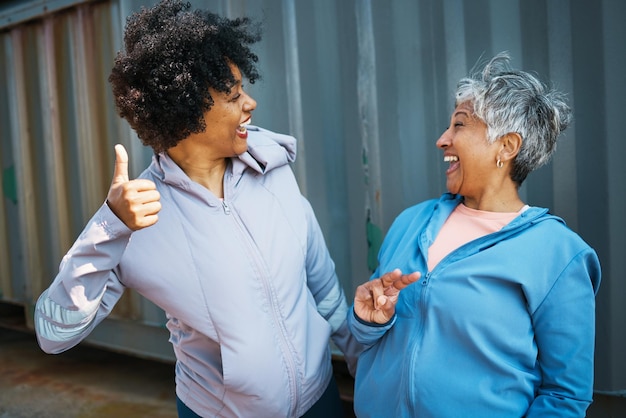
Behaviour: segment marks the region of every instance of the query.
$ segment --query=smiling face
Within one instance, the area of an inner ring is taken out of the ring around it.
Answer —
[[[210,109],[204,115],[206,130],[201,134],[205,143],[210,145],[214,152],[216,158],[226,158],[241,154],[247,150],[247,132],[246,127],[251,121],[251,113],[256,107],[256,101],[243,90],[242,77],[240,71],[235,65],[231,65],[231,69],[235,82],[228,94],[217,91],[211,88],[209,90],[214,103]]]
[[[490,187],[494,184],[493,180],[501,178],[496,174],[499,145],[499,141],[489,144],[487,138],[487,127],[485,123],[474,117],[472,102],[463,102],[456,107],[451,118],[450,125],[435,144],[444,151],[444,161],[451,163],[446,171],[447,180],[446,185],[449,192],[462,195],[467,198],[479,200],[490,191]]]

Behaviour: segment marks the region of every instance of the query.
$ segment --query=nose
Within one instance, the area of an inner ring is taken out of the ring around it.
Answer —
[[[436,146],[439,148],[444,149],[449,146],[451,142],[451,138],[449,133],[451,129],[447,128],[446,129],[439,138],[436,142]]]
[[[256,109],[257,104],[256,100],[246,93],[244,93],[246,96],[243,106],[243,110],[247,112],[251,112]]]

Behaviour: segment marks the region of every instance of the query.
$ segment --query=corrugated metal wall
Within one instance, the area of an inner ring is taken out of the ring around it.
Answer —
[[[508,49],[516,67],[534,71],[568,93],[575,111],[575,124],[567,131],[552,164],[530,175],[521,191],[528,204],[549,207],[599,251],[605,276],[598,299],[598,327],[596,388],[603,393],[626,395],[626,303],[626,287],[621,272],[626,271],[625,170],[626,144],[620,122],[626,109],[626,29],[626,2],[619,0],[223,0],[191,2],[230,17],[247,15],[263,21],[266,35],[258,48],[263,79],[248,89],[259,103],[253,122],[271,129],[292,134],[300,138],[299,157],[294,167],[302,188],[314,206],[348,295],[369,276],[379,243],[396,215],[405,207],[440,194],[445,188],[443,160],[434,143],[448,122],[454,85],[480,59]],[[115,51],[119,48],[126,15],[152,2],[116,0],[84,3],[33,20],[6,27],[0,32],[0,172],[4,197],[0,201],[0,300],[31,305],[55,274],[59,260],[106,195],[112,171],[114,142],[125,143],[131,156],[131,172],[139,173],[151,156],[114,112],[107,79]],[[137,295],[128,294],[115,311],[116,321],[93,338],[100,343],[163,357],[137,340],[162,333],[163,314]],[[129,330],[112,343],[119,329]]]

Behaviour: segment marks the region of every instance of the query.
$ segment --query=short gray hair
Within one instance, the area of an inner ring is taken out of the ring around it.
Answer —
[[[519,154],[515,159],[511,176],[519,187],[530,172],[547,163],[555,150],[557,138],[562,131],[566,129],[572,119],[572,111],[565,101],[565,95],[544,85],[536,76],[527,72],[512,69],[509,64],[510,60],[508,53],[502,51],[484,65],[482,69],[474,70],[471,75],[459,81],[456,92],[456,105],[469,101],[473,103],[474,114],[487,125],[487,136],[490,144],[509,133],[518,133],[522,139],[522,145]]]

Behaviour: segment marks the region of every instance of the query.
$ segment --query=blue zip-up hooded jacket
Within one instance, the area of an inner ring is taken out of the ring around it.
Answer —
[[[57,354],[79,343],[110,313],[126,287],[134,289],[167,312],[170,337],[176,356],[176,394],[190,408],[203,417],[300,417],[320,398],[332,376],[329,337],[343,351],[349,365],[353,367],[359,347],[349,333],[346,322],[347,304],[319,226],[308,202],[301,195],[289,163],[295,159],[295,138],[249,126],[248,151],[237,158],[232,158],[224,177],[224,201],[191,180],[165,153],[157,155],[140,177],[152,180],[160,193],[162,206],[157,224],[133,233],[104,205],[98,210],[62,261],[57,277],[39,299],[35,311],[35,325],[39,342],[44,351]]]
[[[458,195],[444,194],[441,198],[425,202],[405,210],[393,223],[380,250],[378,267],[373,279],[398,267],[405,273],[420,271],[423,278],[400,292],[395,315],[390,323],[380,326],[363,322],[350,312],[349,325],[357,340],[369,347],[359,357],[355,387],[355,410],[358,417],[508,418],[531,417],[583,417],[592,400],[595,323],[595,297],[600,281],[600,265],[595,252],[559,218],[548,213],[547,209],[530,207],[501,230],[470,242],[450,253],[431,272],[427,271],[426,254],[448,216],[462,200]]]

